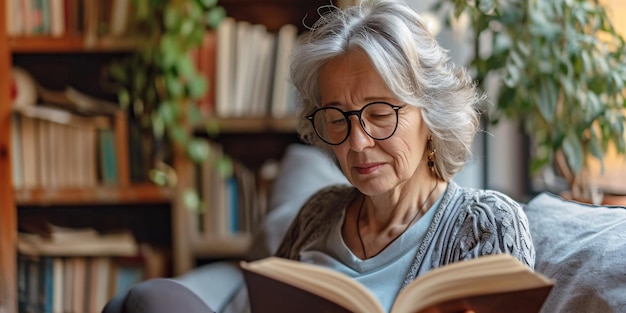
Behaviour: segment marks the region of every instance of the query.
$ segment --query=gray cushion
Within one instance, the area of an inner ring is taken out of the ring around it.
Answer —
[[[556,284],[544,307],[542,312],[624,312],[626,308],[626,209],[622,207],[610,207],[592,206],[564,200],[550,193],[542,193],[530,201],[525,209],[529,222],[537,255],[535,270],[557,280]]]

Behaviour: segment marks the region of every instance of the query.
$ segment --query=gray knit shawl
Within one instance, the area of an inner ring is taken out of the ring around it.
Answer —
[[[502,253],[507,253],[517,258],[529,267],[534,268],[535,252],[530,233],[527,219],[519,203],[498,191],[464,188],[450,182],[436,211],[432,222],[417,252],[403,283],[402,289],[418,276],[438,267],[461,260],[471,259],[483,255]],[[300,251],[309,243],[330,231],[332,226],[337,224],[350,203],[359,193],[356,188],[344,185],[324,188],[309,198],[288,230],[276,254],[280,257],[298,260]]]

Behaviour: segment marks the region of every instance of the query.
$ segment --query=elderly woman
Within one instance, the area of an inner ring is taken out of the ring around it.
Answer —
[[[470,146],[478,127],[477,103],[480,99],[472,82],[463,70],[454,66],[427,28],[423,19],[404,4],[391,0],[365,0],[360,4],[342,11],[331,7],[312,28],[306,39],[295,48],[292,57],[291,77],[302,102],[300,132],[304,139],[328,153],[336,162],[352,186],[340,185],[324,188],[309,198],[288,230],[276,254],[281,257],[322,265],[344,273],[361,282],[375,294],[388,311],[399,291],[418,276],[445,264],[489,254],[508,253],[533,268],[535,256],[526,217],[517,202],[496,191],[469,189],[457,185],[450,179],[464,164],[470,152]],[[111,301],[104,312],[210,312],[209,308],[187,289],[170,280],[156,279],[137,285],[130,292]],[[229,311],[246,311],[246,291],[244,287],[237,295]]]
[[[299,93],[301,105],[299,132],[304,139],[330,154],[353,186],[333,186],[319,191],[306,202],[288,231],[278,251],[277,256],[318,264],[347,274],[367,286],[388,310],[400,289],[422,274],[442,265],[487,254],[508,253],[533,268],[535,255],[526,218],[518,203],[496,191],[463,188],[452,181],[452,177],[464,164],[470,152],[470,146],[478,127],[477,103],[480,99],[472,82],[461,68],[455,67],[427,28],[424,20],[406,5],[396,1],[370,0],[342,11],[332,8],[321,17],[292,55],[291,78]]]

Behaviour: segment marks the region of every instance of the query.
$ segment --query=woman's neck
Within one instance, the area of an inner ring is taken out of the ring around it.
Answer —
[[[447,182],[436,179],[430,179],[425,182],[423,182],[417,187],[407,184],[387,193],[375,196],[365,196],[361,215],[360,216],[362,225],[366,224],[370,231],[374,233],[379,233],[393,232],[394,229],[403,229],[408,224],[412,224],[425,214],[432,205],[447,188]]]

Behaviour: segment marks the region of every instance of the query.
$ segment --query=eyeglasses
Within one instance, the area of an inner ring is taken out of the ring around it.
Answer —
[[[356,115],[362,128],[368,136],[376,140],[384,140],[389,138],[395,133],[398,123],[398,110],[404,107],[394,105],[384,102],[374,102],[366,105],[359,110],[345,112],[335,107],[326,107],[317,109],[311,114],[305,117],[311,122],[316,133],[323,141],[331,145],[338,145],[344,142],[349,136],[351,128],[351,121],[349,117],[352,115]]]

